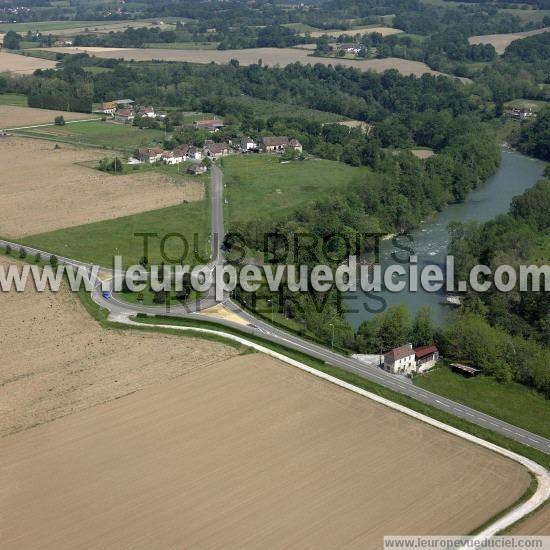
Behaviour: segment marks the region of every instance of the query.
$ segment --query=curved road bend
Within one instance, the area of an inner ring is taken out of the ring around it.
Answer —
[[[215,319],[217,323],[309,355],[315,358],[363,377],[390,389],[480,426],[496,432],[525,445],[550,454],[550,440],[461,404],[413,385],[407,379],[387,373],[374,364],[366,364],[355,359],[338,354],[329,349],[294,335],[253,316],[226,297],[223,304],[248,323],[244,325],[227,320]],[[110,293],[108,298],[104,297],[99,283],[92,293],[94,301],[115,315],[132,315],[139,312],[153,315],[160,314],[167,314],[171,316],[212,322],[213,318],[200,314],[201,310],[216,304],[214,288],[205,298],[192,304],[172,306],[148,306],[126,303]],[[212,261],[208,264],[212,267],[223,264],[223,255],[221,249],[224,234],[223,205],[223,176],[221,170],[214,164],[211,171],[211,231]],[[14,249],[25,248],[28,254],[40,253],[44,259],[49,260],[50,253],[6,241],[0,240],[0,244],[4,246],[8,244]],[[89,264],[58,256],[59,262],[76,267],[90,267]],[[109,269],[102,268],[102,273],[117,276]]]

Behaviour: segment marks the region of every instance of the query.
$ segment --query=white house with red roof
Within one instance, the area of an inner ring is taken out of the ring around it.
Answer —
[[[404,344],[405,345],[395,348],[384,354],[384,370],[393,374],[409,374],[416,371],[416,365],[415,352],[411,343]]]

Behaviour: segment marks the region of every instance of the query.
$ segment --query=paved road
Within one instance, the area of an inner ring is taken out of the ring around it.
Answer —
[[[550,440],[512,425],[471,408],[415,386],[407,379],[387,373],[374,364],[367,364],[340,354],[275,327],[255,317],[243,310],[226,296],[224,300],[224,304],[248,324],[244,325],[226,320],[215,320],[221,325],[237,329],[241,331],[310,355],[327,363],[341,368],[453,415],[506,436],[521,443],[550,454]],[[212,291],[202,300],[191,304],[172,306],[146,306],[124,302],[111,294],[105,299],[99,284],[93,292],[93,300],[114,314],[125,315],[141,312],[154,315],[166,313],[178,317],[212,321],[212,318],[201,314],[199,311],[216,303]],[[211,206],[212,260],[209,266],[224,264],[221,249],[224,234],[223,207],[223,177],[218,167],[213,166],[211,173]],[[77,267],[87,265],[80,262],[58,256],[60,262]],[[40,252],[44,259],[49,260],[49,253],[25,247],[28,253],[33,254]],[[9,244],[17,250],[21,245],[0,240],[1,245]],[[107,268],[103,272],[113,274]]]

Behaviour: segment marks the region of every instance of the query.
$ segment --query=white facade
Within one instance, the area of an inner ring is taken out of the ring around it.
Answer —
[[[393,374],[409,374],[416,371],[416,364],[415,351],[410,343],[394,349],[384,355],[384,370]]]

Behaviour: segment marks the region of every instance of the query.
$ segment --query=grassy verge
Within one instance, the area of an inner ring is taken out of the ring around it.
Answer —
[[[114,255],[122,255],[125,267],[138,263],[141,257],[146,255],[151,263],[162,263],[160,246],[162,238],[169,233],[176,233],[184,236],[188,244],[188,250],[185,262],[193,265],[200,263],[193,253],[195,240],[200,255],[206,262],[210,255],[208,240],[210,233],[210,224],[209,201],[205,200],[181,204],[157,210],[83,225],[30,236],[21,240],[21,244],[52,252],[58,255],[108,267],[112,265]],[[185,250],[182,240],[178,238],[168,238],[165,243],[165,254],[173,259],[181,258]],[[150,233],[158,235],[149,239],[149,248],[146,254],[143,247],[144,239],[136,233]]]
[[[550,469],[550,456],[543,452],[524,445],[497,433],[462,419],[392,390],[341,368],[333,366],[302,353],[268,341],[254,335],[250,335],[233,328],[220,325],[214,322],[190,320],[168,316],[143,317],[139,316],[139,321],[150,325],[169,324],[176,326],[186,326],[211,329],[242,337],[278,352],[353,385],[395,402],[461,430],[524,456]]]
[[[452,372],[448,366],[442,364],[440,368],[414,378],[415,385],[468,406],[514,425],[550,439],[550,400],[545,399],[540,393],[517,383],[501,384],[491,377],[482,375],[477,377],[468,379]]]

